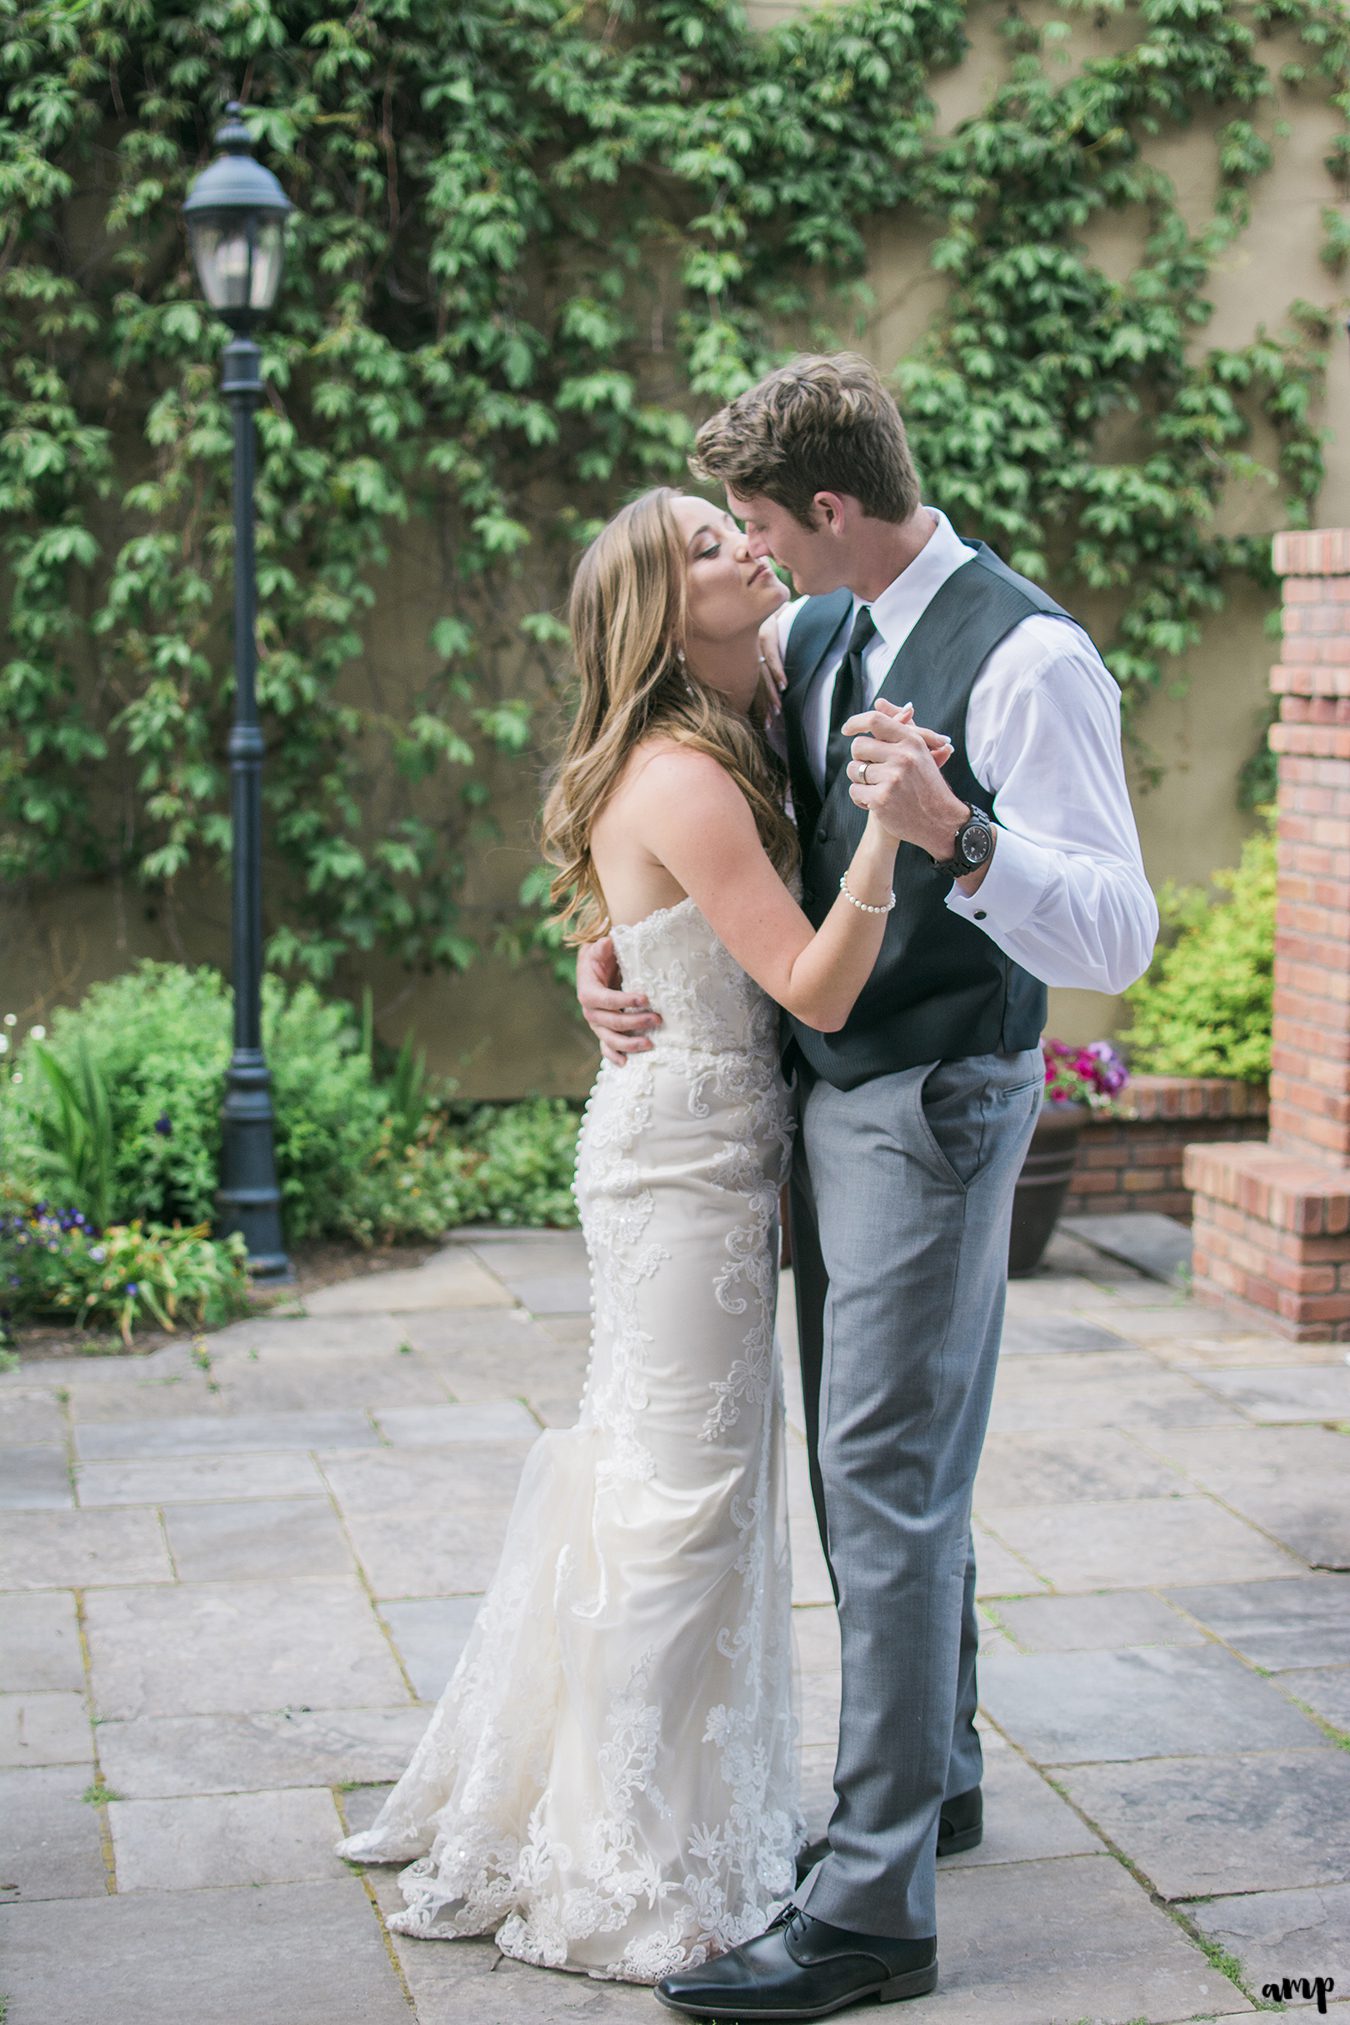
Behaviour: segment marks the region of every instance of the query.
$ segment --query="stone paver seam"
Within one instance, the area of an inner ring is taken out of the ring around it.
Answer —
[[[1026,1653],[1034,1649],[1023,1646],[1011,1628],[1006,1622],[998,1606],[1003,1602],[1014,1599],[1009,1596],[1002,1596],[997,1598],[980,1598],[977,1602],[977,1613],[987,1618],[992,1627],[1011,1642],[1017,1650]]]
[[[1313,1709],[1284,1687],[1278,1674],[1262,1666],[1184,1608],[1183,1604],[1173,1603],[1173,1607],[1183,1619],[1197,1626],[1209,1642],[1234,1658],[1257,1677],[1267,1680],[1293,1705],[1312,1721],[1334,1745],[1350,1752],[1350,1735],[1322,1717]],[[1264,1579],[1276,1584],[1290,1578],[1270,1577]],[[1260,1752],[1245,1752],[1241,1755],[1260,1755]],[[1321,1748],[1293,1746],[1287,1748]],[[1212,1585],[1194,1585],[1198,1587],[1207,1587]]]
[[[1293,1570],[1305,1576],[1314,1570],[1314,1565],[1302,1559],[1285,1543],[1250,1517],[1231,1506],[1217,1493],[1194,1481],[1194,1493],[1223,1511],[1244,1527],[1261,1536],[1291,1561]],[[1139,1501],[1127,1498],[1095,1498],[1090,1500],[1070,1501],[1089,1503],[1095,1506],[1115,1506],[1130,1507]],[[1292,1578],[1283,1576],[1264,1576],[1251,1579],[1278,1581]],[[992,1533],[996,1529],[982,1517],[980,1523]],[[1054,1590],[1052,1584],[1052,1593],[1078,1594],[1083,1592]],[[1178,1586],[1210,1586],[1204,1584]]]
[[[93,1763],[93,1784],[101,1789],[104,1783],[99,1751],[92,1678],[92,1658],[88,1638],[83,1587],[72,1590],[83,1676],[86,1713],[90,1728],[90,1746]],[[63,1439],[74,1507],[78,1509],[78,1461],[75,1449],[73,1418],[68,1387],[55,1388],[55,1399],[61,1410],[64,1426]],[[108,1895],[115,1895],[117,1890],[115,1852],[106,1803],[97,1806],[101,1855]]]
[[[417,1705],[418,1697],[401,1655],[379,1610],[377,1600],[346,1522],[344,1514],[317,1451],[309,1451],[309,1457],[318,1474],[340,1530],[352,1556],[357,1581],[367,1597],[380,1635],[384,1639],[413,1704]],[[360,1877],[364,1892],[376,1916],[383,1946],[394,1970],[401,1991],[415,2019],[415,2003],[376,1897],[370,1877],[362,1867],[344,1860],[349,1870]],[[344,1836],[350,1832],[339,1784],[328,1788]]]
[[[508,1296],[512,1305],[519,1307],[524,1306],[502,1273],[492,1266],[488,1259],[470,1244],[468,1248],[475,1262],[499,1284]],[[510,1248],[509,1244],[504,1247],[509,1253]]]
[[[1350,1753],[1350,1732],[1342,1730],[1322,1716],[1313,1708],[1284,1687],[1279,1676],[1269,1675],[1272,1682],[1291,1704],[1315,1724],[1337,1748]]]
[[[374,1913],[383,1947],[394,1972],[400,1990],[414,2020],[418,2015],[414,1997],[374,1888],[374,1882],[367,1868],[346,1857],[342,1861],[349,1872],[359,1877],[363,1890]],[[333,1797],[343,1836],[349,1835],[351,1829],[339,1791],[334,1790]]]
[[[1024,1555],[1009,1545],[995,1526],[976,1508],[972,1506],[972,1516],[993,1539],[1038,1582],[1049,1583],[1049,1578],[1042,1575]],[[1045,1594],[1045,1589],[1020,1592],[1005,1591],[1001,1593],[1008,1599],[1017,1600]],[[1056,1593],[1054,1585],[1050,1584],[1049,1593]]]
[[[1229,1504],[1223,1495],[1206,1486],[1184,1466],[1174,1462],[1160,1449],[1150,1450],[1145,1437],[1147,1430],[1122,1427],[1116,1431],[1134,1441],[1153,1459],[1176,1471],[1182,1480],[1230,1516],[1262,1537],[1292,1560],[1296,1568],[1303,1573],[1313,1572],[1315,1566],[1296,1554],[1287,1543],[1246,1513]],[[1253,1579],[1277,1581],[1292,1578],[1271,1576]],[[1305,1425],[1309,1423],[1282,1423],[1281,1428],[1290,1425]],[[1253,1427],[1268,1427],[1263,1423],[1252,1423]]]
[[[1129,1337],[1134,1349],[1149,1357],[1159,1374],[1173,1379],[1180,1378],[1185,1382],[1193,1384],[1217,1404],[1240,1412],[1244,1411],[1240,1406],[1205,1384],[1203,1375],[1193,1370],[1178,1371],[1155,1343],[1136,1336]],[[1129,1336],[1128,1326],[1124,1326],[1120,1333]]]
[[[538,1322],[539,1318],[534,1315],[519,1298],[510,1285],[473,1246],[469,1241],[468,1246],[476,1262],[498,1282],[509,1296],[515,1309],[528,1317],[531,1322]],[[531,1416],[542,1432],[547,1431],[549,1424],[544,1420],[525,1394],[505,1395],[517,1400]],[[591,1299],[593,1305],[594,1291],[592,1286]],[[503,1248],[509,1251],[509,1241]],[[456,1397],[452,1392],[452,1402]]]
[[[348,1525],[339,1500],[329,1479],[319,1452],[309,1451],[309,1456],[318,1474],[343,1538],[351,1554],[357,1581],[368,1600],[379,1632],[390,1652],[413,1705],[418,1705],[420,1699],[397,1646],[379,1608],[379,1603]]]
[[[1064,1785],[1032,1760],[1028,1760],[1060,1799],[1066,1803],[1147,1896],[1154,1907],[1166,1915],[1209,1962],[1215,1972],[1231,1983],[1248,2002],[1258,2009],[1268,2008],[1252,1995],[1238,1974],[1234,1974],[1220,1959],[1224,1952],[1200,1933],[1194,1921],[1160,1893],[1146,1873],[1073,1798]],[[1222,2016],[1222,2012],[1196,2015]]]
[[[85,1695],[90,1725],[93,1766],[93,1787],[105,1791],[98,1741],[98,1720],[94,1713],[95,1706],[92,1678],[92,1658],[87,1631],[84,1588],[77,1588],[72,1592],[75,1604],[77,1633],[85,1682]],[[107,1803],[98,1803],[97,1808],[101,1852],[108,1895],[117,1895],[116,1859]]]
[[[1053,1775],[1035,1760],[1010,1734],[994,1721],[986,1709],[982,1713],[991,1730],[1000,1736],[1008,1748],[1066,1804],[1118,1862],[1156,1908],[1167,1915],[1209,1962],[1212,1968],[1258,2008],[1268,2008],[1252,1998],[1242,1982],[1219,1960],[1223,1952],[1198,1931],[1193,1921],[1180,1912],[1157,1892],[1147,1875],[1078,1804]],[[1198,2021],[1223,2015],[1211,2012],[1195,2015],[1190,2025],[1198,2025]],[[1096,1860],[1095,1856],[1085,1853],[1086,1860]]]
[[[1124,1589],[1107,1586],[1087,1592],[1037,1592],[1030,1597],[1019,1597],[1010,1593],[994,1598],[979,1598],[978,1608],[986,1613],[1019,1653],[1030,1656],[1058,1651],[1064,1652],[1126,1649],[1121,1647],[1047,1648],[1024,1643],[1013,1628],[1005,1620],[997,1606],[1007,1601],[1036,1600],[1042,1595],[1083,1597],[1112,1596],[1119,1594],[1146,1595],[1171,1608],[1167,1598],[1158,1589],[1150,1587]],[[1169,1642],[1161,1638],[1133,1640],[1128,1650],[1164,1650],[1169,1648]],[[1191,1622],[1186,1613],[1173,1610],[1181,1622]],[[1220,1643],[1205,1627],[1206,1638]]]

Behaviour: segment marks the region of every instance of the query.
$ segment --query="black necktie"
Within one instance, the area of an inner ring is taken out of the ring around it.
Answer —
[[[828,796],[838,770],[850,758],[852,741],[841,734],[841,726],[851,717],[867,708],[867,695],[863,669],[863,657],[877,630],[868,607],[862,605],[857,615],[845,656],[836,673],[831,703],[830,724],[826,755],[824,790]]]

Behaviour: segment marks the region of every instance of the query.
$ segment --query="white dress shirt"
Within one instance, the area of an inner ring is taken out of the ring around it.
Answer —
[[[1119,692],[1090,639],[1072,620],[1036,613],[1018,622],[988,654],[969,697],[965,744],[971,771],[989,790],[1000,833],[985,878],[972,896],[954,883],[946,903],[953,912],[977,924],[1008,956],[1047,985],[1119,992],[1147,968],[1158,929],[1157,906],[1145,875],[1122,763]],[[936,529],[922,551],[869,606],[877,632],[862,658],[869,703],[936,590],[973,555],[941,513],[929,508]],[[818,786],[823,783],[833,680],[851,632],[846,625],[815,673],[801,709],[807,755]],[[780,640],[784,647],[802,599],[779,614]]]

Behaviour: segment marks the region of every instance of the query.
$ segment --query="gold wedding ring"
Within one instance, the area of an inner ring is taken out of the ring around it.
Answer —
[[[867,786],[871,786],[868,777],[868,762],[861,763],[860,784]]]

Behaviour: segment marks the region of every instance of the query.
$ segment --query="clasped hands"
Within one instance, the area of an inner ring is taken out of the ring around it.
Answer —
[[[946,734],[914,724],[912,704],[899,706],[879,696],[872,707],[845,720],[841,733],[854,741],[847,769],[850,798],[856,806],[875,815],[882,828],[900,841],[917,845],[939,860],[950,855],[955,830],[968,814],[969,804],[958,799],[940,771],[954,751]],[[764,682],[773,709],[780,708],[780,693],[786,681],[778,648],[776,619],[768,620],[760,633],[760,647],[764,660]]]
[[[856,806],[870,813],[892,837],[918,846],[939,859],[949,854],[956,827],[965,819],[969,806],[956,796],[940,772],[954,750],[946,735],[914,724],[912,704],[898,706],[878,696],[872,708],[848,718],[840,729],[852,742],[852,757],[847,765],[850,798]]]

